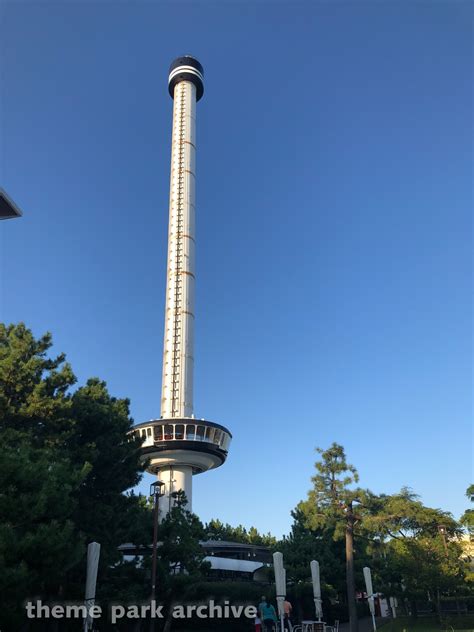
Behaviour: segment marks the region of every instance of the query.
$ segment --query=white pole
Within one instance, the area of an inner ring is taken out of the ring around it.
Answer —
[[[393,618],[396,618],[397,614],[396,613],[397,601],[395,597],[391,596],[389,599],[390,606],[392,611],[392,614]]]
[[[273,557],[276,589],[276,595],[279,615],[280,619],[281,631],[283,632],[284,628],[284,602],[286,595],[286,573],[283,564],[283,554],[280,552],[274,552]]]
[[[320,576],[320,570],[318,561],[312,560],[310,564],[313,588],[313,591],[315,607],[316,614],[318,621],[322,621],[322,601],[321,597]]]
[[[369,567],[364,567],[363,570],[366,587],[366,590],[368,597],[369,608],[372,616],[372,620],[374,632],[378,629],[376,628],[375,615],[375,608],[373,588],[372,584],[371,571]]]
[[[87,612],[84,622],[84,631],[92,629],[93,620],[90,614],[90,609],[95,605],[96,588],[97,576],[100,553],[100,544],[96,542],[92,542],[88,544],[87,555],[87,573],[86,578],[85,601]]]

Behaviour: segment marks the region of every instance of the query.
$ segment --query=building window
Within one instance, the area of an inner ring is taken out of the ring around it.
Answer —
[[[184,438],[184,425],[180,424],[179,425],[175,425],[175,439],[178,440],[183,440]]]
[[[161,425],[154,427],[154,440],[157,441],[162,441],[163,439],[163,426]]]
[[[164,440],[166,441],[173,440],[173,425],[171,424],[166,424],[164,427]]]

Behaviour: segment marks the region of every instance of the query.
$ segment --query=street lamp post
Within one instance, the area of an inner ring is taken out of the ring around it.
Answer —
[[[448,557],[448,550],[446,536],[447,531],[445,525],[440,525],[439,524],[438,529],[439,532],[442,537],[446,557]]]
[[[153,539],[152,562],[151,585],[151,602],[155,601],[156,595],[156,577],[157,555],[157,541],[158,527],[159,505],[159,498],[164,495],[161,491],[165,484],[161,481],[158,480],[150,485],[150,496],[152,496],[154,500],[153,523]],[[155,621],[153,617],[150,620],[150,632],[154,632],[155,626]]]

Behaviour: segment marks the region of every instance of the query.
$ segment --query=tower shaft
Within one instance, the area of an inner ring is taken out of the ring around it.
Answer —
[[[174,85],[174,97],[170,189],[168,251],[165,320],[161,408],[161,417],[165,419],[189,417],[193,415],[194,330],[195,262],[195,160],[196,86],[190,81],[181,80]]]

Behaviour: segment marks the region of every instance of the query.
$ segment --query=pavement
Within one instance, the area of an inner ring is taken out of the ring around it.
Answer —
[[[359,627],[358,625],[359,632],[373,632],[373,626],[371,617],[366,617],[368,618],[359,619]],[[350,629],[349,622],[339,624],[339,632],[349,632]],[[376,622],[377,628],[384,623],[390,619],[387,618],[377,617]]]

